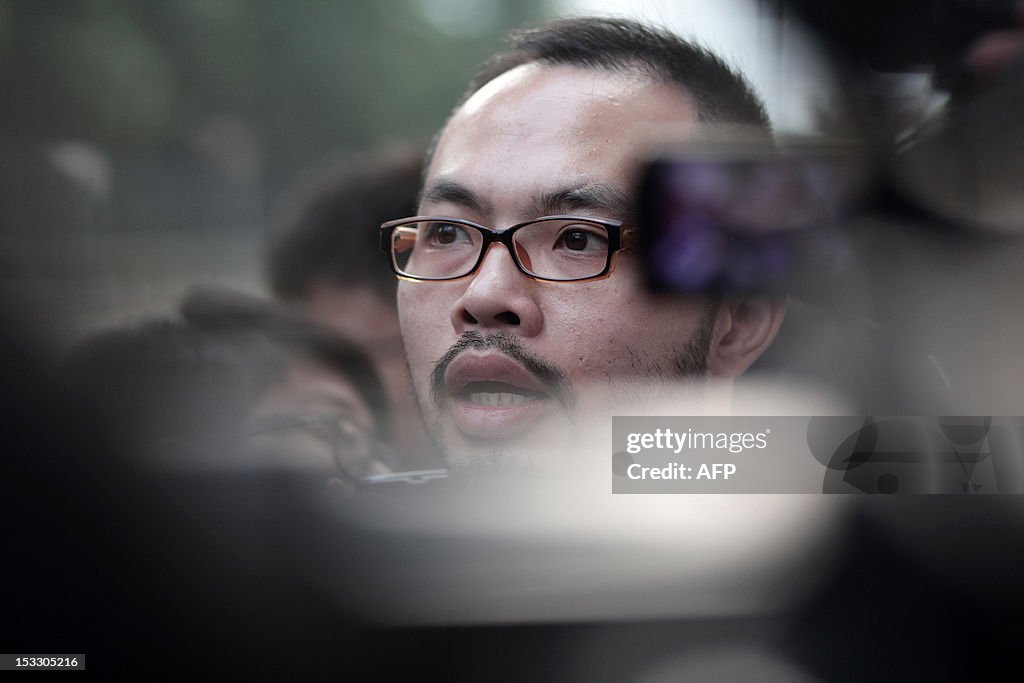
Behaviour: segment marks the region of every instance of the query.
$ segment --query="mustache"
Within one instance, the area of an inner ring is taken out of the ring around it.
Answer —
[[[517,336],[504,332],[495,333],[485,336],[478,332],[473,331],[463,333],[455,344],[444,353],[436,363],[431,373],[430,383],[432,399],[438,404],[444,400],[444,376],[449,366],[459,355],[468,350],[477,350],[482,351],[495,350],[520,363],[544,388],[546,392],[568,408],[575,403],[575,394],[568,380],[566,372],[557,366],[542,359],[527,350]]]

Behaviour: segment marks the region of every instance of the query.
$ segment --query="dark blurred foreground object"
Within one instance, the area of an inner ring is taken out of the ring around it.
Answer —
[[[600,509],[579,516],[579,491],[570,490],[554,510],[535,512],[536,496],[525,480],[503,494],[479,481],[431,480],[414,487],[377,488],[324,507],[317,479],[286,469],[160,472],[143,467],[46,376],[24,344],[0,327],[0,402],[8,419],[0,484],[0,517],[7,546],[0,582],[4,617],[0,638],[5,653],[82,653],[92,674],[172,681],[201,674],[235,679],[512,681],[735,680],[833,681],[990,680],[1024,665],[1017,646],[1024,617],[1024,592],[1018,574],[1024,555],[1024,530],[1018,497],[909,497],[883,501],[876,498],[826,529],[833,552],[786,558],[776,584],[763,584],[769,576],[739,565],[714,577],[715,599],[709,603],[691,571],[697,557],[677,557],[678,566],[649,566],[665,549],[636,535],[630,542],[589,521]],[[521,615],[513,619],[488,615],[488,604],[502,604]],[[739,539],[715,537],[702,556],[719,551]],[[796,582],[803,586],[800,599],[776,599]],[[665,610],[664,604],[705,604],[702,610]],[[557,530],[582,523],[588,533],[567,535]],[[453,508],[467,524],[444,524]],[[581,618],[596,603],[605,614]],[[767,593],[752,601],[752,582]]]
[[[737,131],[670,146],[648,164],[643,181],[640,211],[649,282],[656,291],[814,294],[815,288],[830,287],[853,265],[852,248],[842,233],[860,213],[907,220],[934,230],[1024,235],[1024,46],[1024,4],[1013,0],[920,0],[909,2],[822,3],[795,0],[778,2],[779,15],[796,14],[825,48],[842,89],[838,114],[849,130],[817,137],[762,139]],[[909,74],[931,75],[924,101],[909,104],[900,85]]]
[[[0,396],[9,419],[0,510],[10,550],[3,564],[4,651],[27,653],[85,653],[87,669],[104,677],[118,673],[148,680],[176,680],[197,674],[243,679],[597,681],[706,679],[812,681],[992,680],[1023,665],[1018,647],[1024,597],[1019,579],[1023,529],[1016,499],[907,498],[866,508],[830,533],[841,550],[797,604],[708,616],[683,613],[653,617],[570,619],[561,615],[581,607],[544,594],[550,583],[594,587],[594,577],[641,570],[630,559],[643,544],[626,552],[597,536],[568,539],[526,534],[476,536],[438,530],[411,533],[432,510],[461,496],[451,485],[436,490],[441,498],[354,498],[330,512],[315,504],[307,481],[295,473],[260,471],[155,476],[132,465],[132,454],[120,454],[37,373],[28,354],[0,334],[0,350],[13,361],[0,367]],[[651,586],[604,580],[595,597],[642,611],[693,589],[686,578]],[[514,600],[544,619],[459,621],[448,606],[473,596]],[[415,605],[416,626],[387,620],[401,604]],[[516,508],[514,499],[489,498],[493,519]],[[721,589],[743,594],[749,586],[725,582]],[[508,582],[510,566],[534,569],[521,572]]]
[[[952,231],[1024,235],[1024,46],[1024,5],[1014,0],[920,0],[909,2],[822,3],[795,0],[778,2],[779,15],[796,14],[814,34],[829,56],[842,87],[840,112],[850,128],[843,139],[834,132],[816,139],[746,139],[733,130],[717,139],[703,139],[664,149],[645,171],[640,211],[649,282],[654,290],[685,292],[797,293],[805,298],[823,285],[832,288],[853,264],[851,249],[840,229],[849,226],[856,213],[908,220],[941,233]],[[900,85],[909,73],[932,77],[923,101],[910,104]],[[937,108],[935,97],[947,98],[945,105]]]
[[[795,13],[844,58],[860,61],[872,70],[884,72],[933,71],[937,87],[948,90],[965,78],[972,77],[966,71],[968,51],[981,35],[1015,26],[1021,19],[1021,8],[1018,0],[910,0],[896,3],[883,0],[823,3],[812,0],[776,0],[779,6]]]
[[[1012,234],[1024,234],[1024,203],[1020,189],[1024,173],[1024,49],[1024,6],[1016,0],[918,0],[896,3],[874,0],[863,2],[823,3],[810,0],[779,0],[780,9],[803,20],[833,57],[854,123],[879,154],[894,206],[922,208],[947,228],[969,228]],[[933,93],[948,94],[949,100],[939,112],[907,120],[899,74],[930,74]]]
[[[666,292],[712,291],[791,296],[787,317],[778,339],[754,368],[835,386],[852,400],[853,411],[877,414],[1021,414],[1024,398],[1011,370],[1024,366],[1020,317],[1008,302],[1022,287],[1019,264],[1024,251],[1024,46],[1024,4],[1007,2],[934,1],[901,3],[824,3],[795,0],[774,3],[780,17],[797,17],[828,53],[838,81],[842,125],[816,143],[820,149],[848,147],[850,175],[829,178],[820,152],[789,153],[783,140],[774,151],[752,145],[744,159],[743,144],[723,145],[717,160],[693,145],[671,149],[650,165],[642,212],[648,219],[641,232],[655,287]],[[796,176],[798,192],[768,192],[769,201],[758,204],[759,174],[773,173],[776,187]],[[792,215],[813,216],[794,231]],[[733,206],[759,205],[758,212],[738,213]]]
[[[888,386],[877,394],[884,401],[903,393],[911,400],[899,410],[908,414],[1019,415],[1024,411],[1024,395],[1016,378],[1024,362],[1021,342],[1024,332],[1014,301],[1024,285],[1019,264],[1024,254],[1024,29],[1024,4],[1009,1],[933,0],[902,3],[822,3],[794,0],[778,3],[786,12],[803,20],[831,55],[843,86],[841,94],[851,122],[873,161],[873,194],[851,224],[850,234],[863,273],[852,285],[863,288],[865,314],[858,316],[887,335],[877,354],[880,362],[860,370],[867,380]],[[932,80],[920,94],[909,98],[906,85],[921,81],[921,73]],[[938,382],[926,380],[922,371],[905,372],[908,366],[931,367]],[[944,385],[948,398],[934,407]]]

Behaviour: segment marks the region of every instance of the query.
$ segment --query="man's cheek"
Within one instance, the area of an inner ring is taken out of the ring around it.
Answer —
[[[426,386],[428,376],[431,370],[431,356],[436,360],[442,353],[432,354],[431,349],[425,347],[426,339],[422,337],[418,339],[408,339],[406,345],[407,362],[414,385],[418,390]]]
[[[398,309],[403,335],[430,330],[451,329],[451,313],[462,292],[462,288],[457,289],[452,286],[459,283],[428,283],[403,281],[399,284],[397,296]]]
[[[601,307],[588,299],[575,299],[558,302],[554,305],[543,305],[545,344],[550,344],[549,340],[554,340],[556,350],[575,354],[575,360],[581,360],[588,356],[593,356],[595,350],[601,347],[609,331],[616,328]],[[572,361],[571,357],[565,360]]]
[[[407,353],[412,354],[414,350],[423,344],[432,334],[436,336],[436,330],[431,330],[432,316],[426,315],[427,309],[415,298],[411,296],[403,296],[400,291],[398,304],[401,332]]]

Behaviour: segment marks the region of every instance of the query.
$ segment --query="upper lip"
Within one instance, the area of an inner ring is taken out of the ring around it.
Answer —
[[[467,351],[452,362],[446,371],[444,377],[445,385],[449,395],[454,395],[468,385],[475,382],[500,382],[531,393],[548,394],[550,390],[531,373],[521,365],[504,354],[496,353],[480,354]]]

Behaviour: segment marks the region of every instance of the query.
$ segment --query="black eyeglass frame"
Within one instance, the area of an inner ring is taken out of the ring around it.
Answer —
[[[495,230],[468,220],[442,216],[417,216],[389,221],[381,224],[381,248],[388,256],[391,269],[399,279],[415,282],[453,281],[473,276],[481,265],[491,244],[497,242],[506,246],[515,264],[522,274],[533,280],[548,282],[577,282],[597,280],[607,278],[614,272],[618,253],[622,248],[622,239],[631,232],[621,226],[623,221],[571,215],[552,215],[538,218],[511,226],[502,230]],[[571,279],[547,278],[528,272],[517,255],[512,240],[514,233],[533,224],[553,220],[566,220],[599,226],[607,230],[608,252],[603,270],[595,275]],[[392,247],[392,237],[394,230],[405,225],[430,221],[452,223],[476,229],[482,234],[483,240],[477,262],[465,273],[454,277],[436,278],[421,277],[410,275],[399,268]]]

